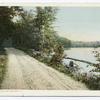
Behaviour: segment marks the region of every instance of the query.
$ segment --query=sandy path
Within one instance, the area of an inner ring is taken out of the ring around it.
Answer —
[[[85,85],[81,83],[74,80],[66,75],[63,75],[65,74],[59,72],[52,68],[47,66],[44,64],[29,56],[23,52],[17,49],[11,48],[6,48],[6,49],[8,56],[8,64],[6,74],[1,88],[4,89],[35,89],[40,90],[38,89],[43,90],[41,89],[46,90],[56,90],[58,89],[63,90],[67,89],[65,90],[74,90],[78,89],[76,90],[82,89],[80,90],[85,90],[87,89]]]

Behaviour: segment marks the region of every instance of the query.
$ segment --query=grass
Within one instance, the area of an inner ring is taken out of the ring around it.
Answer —
[[[1,88],[1,84],[4,78],[6,66],[7,59],[5,51],[3,48],[0,48],[0,86]]]

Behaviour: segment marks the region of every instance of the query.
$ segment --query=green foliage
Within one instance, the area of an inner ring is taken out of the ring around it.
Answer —
[[[60,67],[58,66],[62,65],[63,54],[64,50],[62,45],[57,45],[54,51],[55,52],[52,58],[50,63],[52,63],[50,64],[56,67]]]
[[[1,41],[3,41],[8,38],[11,38],[13,46],[14,46],[28,52],[31,55],[42,61],[43,61],[49,64],[49,63],[53,65],[55,67],[60,69],[62,65],[61,66],[62,62],[63,54],[64,50],[62,44],[63,39],[62,39],[58,37],[60,36],[56,37],[56,32],[55,32],[53,24],[56,19],[56,15],[57,9],[53,7],[40,7],[32,8],[34,9],[30,11],[26,11],[21,7],[1,7],[0,10],[0,29],[1,27],[0,33],[0,37]],[[55,53],[54,54],[51,58],[52,59],[48,59],[51,53]],[[36,55],[32,54],[32,52],[36,53],[34,52],[38,51],[39,53]],[[34,49],[31,53],[27,50],[31,50]],[[18,19],[15,18],[17,17]],[[46,56],[48,57],[45,57]]]
[[[5,51],[3,48],[2,48],[0,48],[0,86],[1,88],[1,84],[4,77],[5,71],[6,67],[5,69],[7,60],[6,56]]]
[[[13,46],[26,50],[24,49],[33,49],[40,52],[41,57],[46,58],[43,56],[48,55],[48,57],[51,53],[55,52],[55,55],[53,55],[51,62],[57,64],[59,61],[59,65],[61,62],[63,53],[63,49],[62,44],[59,43],[57,38],[55,34],[57,32],[55,32],[53,24],[56,19],[56,15],[57,9],[53,7],[40,7],[32,8],[34,9],[30,11],[26,11],[21,7],[0,7],[0,30],[0,38],[2,42],[1,43],[7,39],[11,38]],[[15,18],[17,17],[18,19]]]
[[[93,90],[100,90],[100,77],[94,77],[96,78],[92,77],[90,78],[88,78],[90,79],[85,81],[85,82],[88,87]]]
[[[55,19],[56,9],[55,8],[49,7],[37,7],[36,10],[37,13],[34,20],[34,28],[35,32],[33,32],[38,34],[36,34],[37,36],[36,41],[38,45],[35,46],[37,47],[38,46],[39,51],[46,51],[44,52],[52,50],[52,48],[54,48],[55,41],[54,34],[55,32],[52,25],[56,18]],[[38,41],[37,40],[38,37]]]
[[[15,26],[16,28],[13,35],[13,40],[15,45],[18,46],[29,48],[32,48],[36,50],[37,51],[50,53],[53,49],[55,47],[56,41],[55,36],[55,32],[52,25],[53,25],[53,21],[57,18],[55,18],[56,10],[55,8],[49,7],[36,7],[38,8],[34,8],[34,11],[28,12],[24,11],[24,13],[20,14],[21,16],[20,15],[20,20],[15,23]]]
[[[3,41],[9,37],[13,36],[12,35],[12,33],[14,29],[14,24],[12,20],[14,17],[14,16],[18,16],[16,15],[21,13],[17,13],[22,11],[20,7],[0,7],[0,43],[1,45]]]
[[[88,77],[86,73],[84,75],[80,74],[78,78],[78,80],[79,80],[85,83],[89,89],[94,90],[100,90],[100,76],[95,75]]]
[[[71,41],[68,39],[63,37],[57,36],[55,37],[57,37],[57,41],[60,43],[62,43],[60,44],[64,46],[64,48],[68,48],[71,47]]]
[[[63,50],[64,52],[62,44],[59,43],[57,39],[59,36],[58,37],[54,34],[56,33],[54,30],[53,23],[56,19],[56,15],[57,9],[56,9],[52,7],[37,7],[33,9],[35,10],[34,11],[28,12],[24,11],[24,13],[20,14],[21,16],[20,15],[20,20],[15,23],[15,25],[16,29],[15,29],[13,37],[13,41],[16,47],[18,47],[23,49],[23,47],[26,52],[27,51],[29,50],[25,50],[25,48],[32,49],[36,50],[32,52],[39,51],[40,53],[40,55],[36,56],[35,57],[41,61],[47,62],[55,65],[56,67],[61,64],[62,57],[63,55]],[[55,56],[54,54],[52,58],[50,62],[50,59],[47,57],[46,59],[45,55],[48,56],[52,53],[55,52]],[[29,52],[27,53],[31,54]],[[32,56],[34,56],[33,53]]]
[[[98,63],[95,69],[91,71],[96,72],[100,72],[100,53],[98,49],[99,48],[95,48],[93,52],[94,56],[98,62]]]
[[[33,38],[33,33],[32,35],[33,30],[33,26],[31,26],[32,17],[31,19],[32,15],[31,17],[30,13],[25,12],[22,14],[21,14],[20,18],[21,16],[20,20],[15,23],[15,29],[13,33],[13,44],[17,47],[28,48],[32,48],[32,44],[35,42],[32,42]]]

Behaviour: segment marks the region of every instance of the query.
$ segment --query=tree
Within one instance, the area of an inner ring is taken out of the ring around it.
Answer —
[[[41,52],[42,56],[45,52],[45,54],[50,55],[51,52],[55,52],[55,56],[54,54],[50,62],[53,64],[57,65],[61,63],[62,58],[63,54],[63,48],[62,44],[59,43],[57,39],[55,33],[56,35],[56,33],[54,29],[53,22],[55,21],[56,17],[56,13],[57,9],[50,7],[36,7],[35,12],[34,14],[31,14],[31,12],[27,12],[22,14],[22,20],[21,18],[20,23],[16,23],[19,25],[16,25],[21,27],[17,28],[18,29],[20,30],[17,32],[21,32],[15,37],[19,37],[20,41],[20,43],[19,43],[22,47],[25,42],[25,47],[27,47],[28,45],[28,48],[31,47],[37,51]],[[29,39],[28,40],[28,41],[25,40]],[[22,33],[22,37],[21,35]],[[26,45],[27,43],[27,46]]]
[[[22,8],[20,7],[0,7],[0,43],[2,43],[4,39],[5,39],[12,36],[12,35],[14,28],[14,24],[12,20],[16,15],[19,15],[22,10]]]
[[[56,38],[57,36],[57,41],[60,43],[62,43],[60,44],[64,46],[64,48],[67,48],[71,47],[71,40],[67,39],[68,38],[61,37],[57,35]]]
[[[56,9],[52,7],[37,7],[33,9],[34,11],[35,12],[29,11],[24,11],[22,7],[1,7],[0,10],[1,14],[0,19],[0,27],[1,29],[0,34],[2,41],[7,38],[12,38],[12,39],[14,46],[24,48],[30,49],[31,48],[36,50],[37,51],[41,52],[41,54],[46,53],[46,54],[50,54],[51,52],[55,52],[55,61],[60,61],[60,57],[62,56],[63,50],[61,44],[59,44],[56,38],[55,32],[53,24],[56,19],[56,15],[57,9]],[[13,20],[16,19],[17,16],[18,20]]]
[[[56,9],[51,7],[37,7],[35,8],[29,12],[30,11],[26,12],[28,11],[22,11],[24,12],[19,15],[21,15],[19,21],[18,20],[15,24],[16,29],[14,33],[15,33],[14,36],[15,38],[14,39],[15,43],[13,44],[15,44],[26,47],[28,46],[28,48],[33,48],[38,51],[48,52],[52,51],[52,50],[55,46],[54,44],[56,43],[55,34],[55,32],[53,28],[53,23],[55,20]],[[25,40],[29,39],[28,40],[28,41]]]
[[[34,21],[34,25],[35,31],[37,34],[38,40],[38,44],[39,48],[38,46],[39,51],[43,51],[45,47],[46,51],[47,49],[51,50],[52,47],[53,49],[53,44],[55,44],[54,41],[56,39],[52,38],[54,37],[54,34],[55,32],[52,25],[56,18],[55,19],[56,9],[55,8],[49,7],[37,7],[36,10],[37,13],[35,18]],[[54,43],[51,43],[52,42]]]
[[[33,46],[34,40],[33,42],[34,38],[33,36],[34,36],[33,32],[34,33],[33,21],[34,17],[30,12],[24,11],[22,12],[25,12],[21,14],[19,19],[15,24],[15,28],[16,26],[14,33],[13,39],[15,39],[13,41],[15,45],[15,46],[25,48],[33,48]]]
[[[58,66],[62,65],[62,60],[64,55],[63,54],[64,50],[62,45],[57,45],[54,51],[55,53],[52,58],[50,63],[52,63],[50,64],[56,67],[60,67]]]
[[[95,48],[94,52],[93,50],[94,57],[97,59],[95,60],[99,62],[96,67],[96,68],[91,71],[96,72],[100,72],[100,54],[99,50]],[[94,67],[95,67],[95,66],[94,65]]]

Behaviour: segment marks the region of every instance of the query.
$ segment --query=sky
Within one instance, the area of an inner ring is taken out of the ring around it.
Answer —
[[[59,35],[67,38],[74,41],[100,41],[100,7],[59,7],[58,10],[57,17],[56,15],[57,19],[55,23],[55,29]]]

